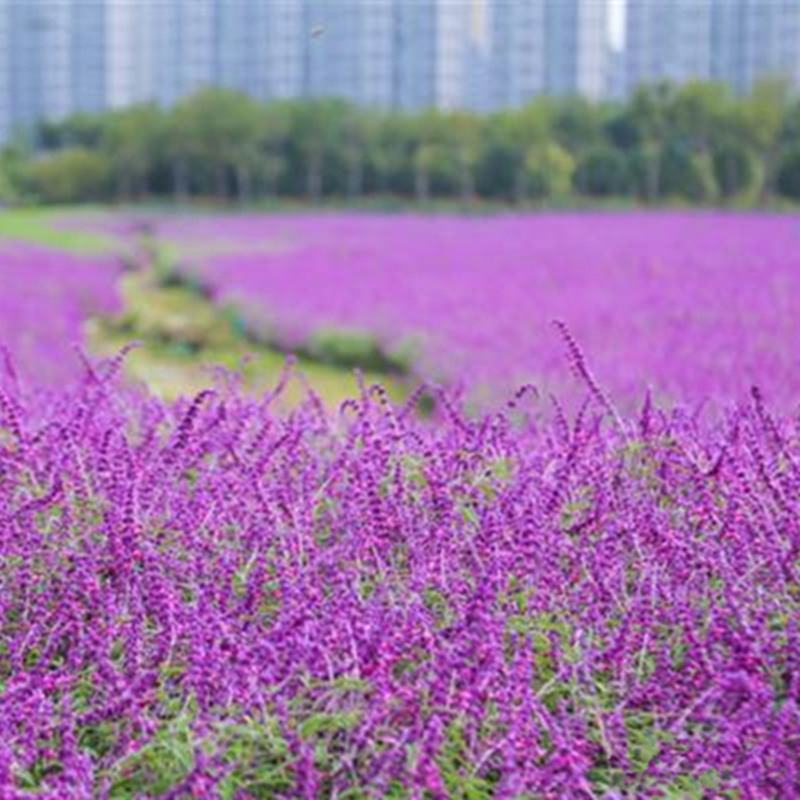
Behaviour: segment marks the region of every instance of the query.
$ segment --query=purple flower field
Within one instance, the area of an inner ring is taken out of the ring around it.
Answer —
[[[413,335],[423,338],[423,371],[445,379],[509,386],[522,379],[566,390],[560,343],[549,322],[563,318],[586,348],[595,370],[615,396],[641,398],[648,383],[668,401],[732,400],[757,382],[774,402],[792,403],[800,387],[800,222],[795,216],[698,213],[573,214],[474,218],[356,215],[218,217],[165,222],[160,233],[201,250],[201,243],[236,243],[232,251],[191,261],[224,297],[259,306],[291,342],[321,325],[350,325],[372,331],[391,344]]]
[[[69,351],[87,315],[115,306],[116,265],[27,248],[5,248],[0,332],[10,357],[0,360],[0,800],[120,798],[482,800],[669,798],[791,798],[800,796],[800,421],[798,409],[798,241],[792,218],[727,215],[576,215],[482,219],[338,216],[205,219],[165,222],[161,234],[208,247],[209,257],[191,262],[226,296],[260,304],[288,334],[302,338],[319,325],[356,325],[394,341],[422,331],[428,342],[421,369],[454,384],[489,384],[498,399],[474,409],[453,386],[425,386],[398,405],[376,384],[332,410],[310,389],[300,406],[283,407],[292,360],[271,391],[254,398],[221,372],[214,387],[170,404],[123,382],[124,357],[84,363]],[[223,255],[211,244],[226,237],[237,245]],[[433,416],[421,415],[416,406],[433,396]]]
[[[0,783],[4,797],[94,797],[493,797],[795,797],[800,790],[800,506],[800,427],[770,415],[757,393],[716,427],[706,428],[686,414],[646,407],[637,419],[603,422],[602,400],[568,424],[528,390],[500,412],[469,420],[451,405],[438,425],[416,423],[411,407],[392,408],[376,388],[329,417],[313,399],[289,416],[275,417],[269,404],[219,390],[171,407],[112,388],[113,362],[46,407],[8,387],[2,393],[0,633]]]
[[[83,343],[83,323],[91,316],[116,310],[118,302],[116,286],[120,273],[120,265],[115,259],[74,255],[30,245],[3,243],[0,248],[0,344],[13,354],[16,364],[25,375],[39,383],[51,384],[78,373],[80,362],[72,345]]]

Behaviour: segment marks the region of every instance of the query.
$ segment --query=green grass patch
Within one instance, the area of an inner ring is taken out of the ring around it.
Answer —
[[[324,327],[314,332],[307,342],[299,351],[301,355],[324,364],[330,364],[344,368],[359,368],[387,374],[404,375],[411,372],[415,353],[414,345],[410,342],[395,349],[386,348],[376,337],[365,331],[356,328],[336,327]]]
[[[112,237],[97,233],[64,227],[59,227],[58,222],[65,216],[65,212],[56,208],[35,208],[19,208],[0,210],[0,240],[31,243],[51,248],[81,253],[108,253],[118,249],[118,244]]]
[[[126,358],[126,370],[130,376],[147,384],[156,395],[168,399],[195,393],[208,386],[215,365],[239,373],[246,389],[253,391],[264,391],[273,386],[285,364],[285,353],[248,339],[234,310],[213,305],[200,291],[181,282],[165,281],[157,273],[129,272],[122,279],[120,288],[124,311],[115,317],[91,320],[87,325],[87,337],[92,351],[99,355],[111,355],[133,339],[143,344]],[[353,370],[326,363],[301,355],[298,360],[298,371],[331,408],[358,393],[358,385]],[[397,377],[366,370],[365,379],[369,382],[381,382],[394,400],[401,401],[408,392],[405,383]],[[298,375],[288,385],[284,400],[291,407],[306,396],[306,387]]]

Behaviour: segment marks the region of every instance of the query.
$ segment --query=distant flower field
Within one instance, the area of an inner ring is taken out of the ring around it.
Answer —
[[[121,262],[113,258],[77,255],[25,244],[0,242],[0,345],[12,354],[21,372],[38,383],[52,384],[78,373],[80,362],[73,345],[81,345],[84,337],[83,325],[90,317],[115,311],[120,306],[116,288],[121,270]]]
[[[211,293],[195,294],[195,319],[232,299],[263,315],[275,335],[303,343],[324,327],[366,329],[388,345],[422,335],[416,375],[435,379],[395,403],[379,383],[361,381],[353,397],[334,407],[309,387],[301,404],[282,405],[293,379],[291,358],[266,393],[246,393],[232,375],[218,371],[211,388],[169,403],[124,382],[126,351],[103,361],[73,353],[87,319],[119,310],[118,262],[5,244],[0,254],[0,655],[0,800],[118,798],[488,800],[667,798],[788,798],[800,796],[800,599],[799,236],[791,217],[641,214],[479,219],[335,216],[167,220],[156,228]],[[194,292],[167,271],[153,282],[180,296]],[[484,404],[467,403],[460,386],[490,386]],[[127,240],[141,229],[121,222],[117,234]]]
[[[178,220],[157,226],[160,234],[192,248],[187,262],[226,298],[257,308],[291,344],[321,325],[352,326],[368,330],[392,345],[419,338],[423,371],[444,379],[510,386],[522,379],[565,390],[559,342],[549,327],[553,318],[565,319],[586,348],[609,389],[618,396],[640,398],[648,384],[670,401],[731,400],[756,382],[777,402],[793,402],[800,386],[800,221],[794,216],[699,213],[573,214],[471,218],[399,215],[235,216]]]

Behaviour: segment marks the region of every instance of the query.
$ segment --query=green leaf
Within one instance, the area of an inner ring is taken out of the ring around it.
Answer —
[[[299,731],[302,738],[307,739],[322,733],[338,732],[353,729],[358,725],[361,715],[358,711],[331,713],[317,713],[305,720],[300,726]]]

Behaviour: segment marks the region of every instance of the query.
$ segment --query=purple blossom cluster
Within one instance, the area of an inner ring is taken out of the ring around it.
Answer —
[[[332,214],[311,216],[253,215],[176,219],[158,228],[165,237],[193,244],[205,240],[211,254],[194,267],[227,298],[264,309],[287,342],[300,341],[321,325],[345,325],[372,331],[390,345],[418,335],[422,342],[424,373],[442,379],[508,385],[531,380],[562,392],[561,351],[548,328],[551,318],[565,319],[581,341],[589,344],[596,369],[616,396],[640,398],[648,381],[663,401],[733,400],[757,382],[783,407],[794,400],[800,387],[800,225],[795,216],[724,213],[557,213],[479,217]],[[236,243],[225,253],[213,243]]]
[[[115,387],[121,359],[89,368],[80,384],[46,400],[7,378],[0,397],[0,797],[445,798],[798,797],[800,786],[800,421],[771,412],[757,389],[713,421],[647,400],[637,415],[620,415],[594,379],[568,329],[561,328],[571,362],[590,392],[574,416],[528,386],[500,409],[468,418],[454,397],[439,393],[435,421],[422,421],[414,412],[416,396],[398,408],[374,385],[330,416],[313,394],[290,414],[274,413],[279,390],[250,400],[228,383],[172,405]]]
[[[79,363],[74,354],[73,345],[82,341],[84,322],[93,315],[115,312],[119,303],[116,286],[120,273],[120,266],[115,259],[79,256],[44,248],[21,244],[3,243],[0,247],[0,346],[13,354],[17,365],[40,383],[52,384],[74,374]]]

